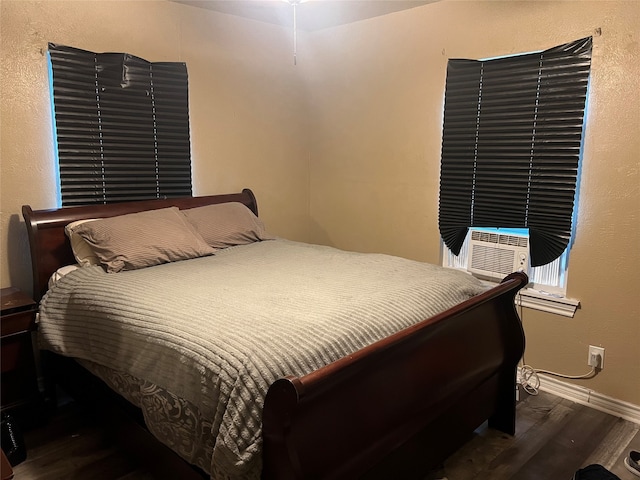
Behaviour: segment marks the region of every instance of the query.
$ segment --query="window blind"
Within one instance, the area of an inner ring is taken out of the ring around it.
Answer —
[[[544,265],[558,258],[568,246],[572,232],[572,220],[582,142],[584,115],[591,59],[592,41],[590,37],[537,53],[482,61],[458,59],[448,60],[441,158],[439,220],[440,233],[447,247],[455,254],[459,254],[469,227],[528,228],[530,237],[530,260],[532,266]]]
[[[184,63],[164,62],[152,63],[126,53],[95,53],[50,43],[48,51],[50,61],[53,105],[62,206],[97,203],[105,203],[192,195],[187,69]]]

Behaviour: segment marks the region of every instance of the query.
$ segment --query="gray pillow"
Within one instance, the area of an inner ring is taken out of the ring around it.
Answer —
[[[209,246],[219,249],[238,245],[242,245],[264,240],[271,240],[275,238],[267,233],[261,220],[247,207],[243,204],[238,202],[229,202],[182,210],[182,212],[195,229],[199,233]]]
[[[74,228],[74,233],[82,237],[91,247],[101,263],[110,273],[141,268],[159,264],[214,254],[215,250],[207,244],[180,212],[177,206],[163,209],[153,210],[101,219],[81,224]]]

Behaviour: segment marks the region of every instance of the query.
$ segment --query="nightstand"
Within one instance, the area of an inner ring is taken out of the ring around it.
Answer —
[[[16,465],[26,458],[26,450],[21,432],[20,424],[29,423],[39,416],[41,412],[33,412],[39,401],[39,394],[32,339],[32,333],[36,328],[36,317],[37,305],[31,298],[15,287],[0,289],[1,308],[0,313],[0,352],[1,356],[0,395],[0,408],[2,416],[2,449],[11,465]],[[3,476],[5,471],[3,465]]]
[[[37,305],[31,298],[16,288],[11,287],[0,289],[1,306],[0,317],[1,343],[1,384],[0,403],[2,411],[18,407],[35,401],[39,395],[32,339],[32,333],[36,327],[35,321]]]

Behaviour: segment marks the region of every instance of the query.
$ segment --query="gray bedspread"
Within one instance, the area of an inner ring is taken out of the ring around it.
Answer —
[[[42,347],[64,355],[86,360],[155,384],[196,407],[206,419],[213,446],[208,471],[216,478],[258,478],[261,466],[261,415],[263,401],[270,383],[285,375],[303,375],[484,291],[480,282],[465,273],[387,255],[350,253],[327,247],[292,242],[279,239],[226,249],[211,256],[107,275],[100,267],[84,267],[65,276],[48,292],[41,305],[39,333]],[[194,435],[194,442],[200,442],[202,431]]]

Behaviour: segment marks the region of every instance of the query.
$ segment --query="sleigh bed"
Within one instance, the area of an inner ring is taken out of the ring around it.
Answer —
[[[33,211],[29,205],[23,207],[33,266],[34,295],[40,303],[40,337],[48,351],[43,361],[58,365],[47,370],[82,389],[68,373],[72,368],[101,380],[141,411],[150,431],[178,455],[213,478],[236,479],[420,478],[464,443],[475,429],[488,419],[489,426],[513,434],[515,429],[515,369],[524,349],[524,337],[513,299],[528,280],[524,273],[513,273],[489,291],[466,274],[384,255],[360,254],[273,238],[264,232],[238,245],[216,245],[215,252],[117,273],[106,273],[100,265],[67,269],[78,262],[64,228],[71,223],[89,219],[107,219],[174,207],[183,213],[214,205],[241,204],[257,218],[257,204],[253,193],[246,188],[242,193]],[[151,351],[150,343],[172,350]],[[409,286],[400,290],[392,277]],[[422,272],[435,280],[421,281]],[[164,402],[155,412],[148,407]],[[51,278],[60,278],[50,289]],[[105,318],[95,315],[105,309]]]

